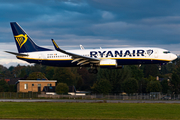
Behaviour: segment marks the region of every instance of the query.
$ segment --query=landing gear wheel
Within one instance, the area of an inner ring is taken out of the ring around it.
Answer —
[[[93,73],[96,74],[98,73],[98,70],[97,69],[93,69]]]
[[[93,69],[89,69],[88,72],[91,73],[93,72]]]
[[[161,65],[159,65],[159,71],[161,71]]]

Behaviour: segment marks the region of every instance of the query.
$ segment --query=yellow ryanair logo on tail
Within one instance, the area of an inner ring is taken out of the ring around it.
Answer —
[[[14,36],[16,40],[19,45],[20,48],[26,43],[28,38],[26,33],[25,35],[21,34],[19,34],[21,35]]]

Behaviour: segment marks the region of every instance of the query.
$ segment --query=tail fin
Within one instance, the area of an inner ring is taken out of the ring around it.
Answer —
[[[49,49],[45,49],[47,48],[40,47],[33,42],[33,41],[28,35],[20,26],[19,24],[15,22],[12,22],[10,23],[14,37],[17,47],[19,53],[29,52],[42,51],[52,51]]]

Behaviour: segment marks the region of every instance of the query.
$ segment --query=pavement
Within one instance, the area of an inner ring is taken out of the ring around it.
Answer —
[[[0,99],[0,102],[67,102],[82,103],[168,103],[172,104],[173,103],[180,104],[180,100],[90,100],[74,99]]]

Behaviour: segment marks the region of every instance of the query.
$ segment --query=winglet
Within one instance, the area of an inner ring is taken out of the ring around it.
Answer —
[[[81,44],[80,46],[81,50],[84,50],[84,48]]]
[[[56,42],[52,39],[51,39],[54,46],[56,50],[61,52],[65,54],[69,54],[69,53],[59,48],[59,47]]]
[[[52,39],[51,39],[54,46],[57,51],[60,51],[61,50],[54,40]]]

